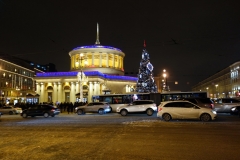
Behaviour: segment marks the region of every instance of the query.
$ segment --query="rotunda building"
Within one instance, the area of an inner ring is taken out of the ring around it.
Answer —
[[[97,23],[97,36],[96,41],[94,45],[82,46],[75,48],[69,52],[70,60],[70,72],[59,72],[37,73],[35,78],[36,84],[36,93],[40,95],[39,100],[40,103],[45,102],[61,102],[92,101],[92,95],[96,95],[103,94],[109,92],[112,94],[122,94],[130,92],[133,92],[137,81],[137,77],[124,76],[124,60],[125,54],[120,49],[109,46],[104,46],[100,44],[99,37],[99,28]]]

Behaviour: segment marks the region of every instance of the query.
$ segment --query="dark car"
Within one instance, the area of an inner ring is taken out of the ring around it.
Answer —
[[[236,114],[240,117],[240,106],[239,106],[232,108],[232,112]]]
[[[57,108],[51,105],[48,105],[44,104],[42,105],[38,105],[32,106],[27,109],[23,110],[22,114],[20,115],[24,118],[27,118],[29,116],[33,117],[36,116],[44,116],[46,118],[50,116],[54,117],[54,116],[59,114],[60,112],[61,111]]]
[[[201,107],[214,109],[214,102],[209,98],[183,98],[183,100],[186,100],[191,102]]]

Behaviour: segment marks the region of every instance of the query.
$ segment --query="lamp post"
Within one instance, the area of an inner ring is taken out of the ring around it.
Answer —
[[[80,72],[78,72],[77,76],[79,83],[80,97],[79,101],[82,102],[83,102],[83,84],[84,82],[88,82],[88,78],[84,73],[82,70],[82,66],[83,68],[82,63],[82,61],[86,58],[82,57],[84,56],[81,52],[80,54],[80,58],[79,56],[80,64]],[[86,60],[84,64],[87,64],[87,62]]]
[[[217,94],[218,96],[217,90],[218,84],[215,85],[216,89],[216,98],[218,98],[218,97]]]
[[[4,104],[4,91],[1,91],[1,95],[2,105]]]
[[[208,91],[209,87],[206,87],[207,93],[208,97],[209,96],[209,92]]]
[[[164,91],[168,90],[167,81],[167,74],[165,68],[163,71],[163,78],[164,76],[163,85],[163,90],[166,90]]]
[[[20,89],[21,88],[16,87],[17,95],[17,103],[19,103],[18,96]]]

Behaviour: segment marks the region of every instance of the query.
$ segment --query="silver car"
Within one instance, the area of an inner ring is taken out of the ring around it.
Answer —
[[[240,100],[232,98],[219,98],[221,99],[217,99],[217,100],[214,106],[215,106],[215,111],[217,111],[219,113],[232,113],[232,115],[235,111],[233,110],[237,107],[240,107]]]
[[[209,108],[206,108],[200,107],[190,102],[186,101],[165,101],[167,102],[163,102],[159,105],[158,110],[157,117],[159,117],[166,121],[168,121],[172,119],[198,119],[205,122],[208,121],[216,119],[217,115],[216,111],[213,110]]]
[[[7,114],[11,115],[21,113],[22,111],[22,109],[21,108],[17,108],[17,109],[11,106],[4,106],[0,108],[0,112],[3,114]]]
[[[111,112],[111,108],[109,104],[106,102],[93,102],[91,103],[90,103],[84,106],[80,106],[75,108],[75,113],[78,113],[76,114],[81,115],[85,113],[93,113],[95,112],[101,114],[101,115],[108,112]]]
[[[151,100],[138,100],[134,101],[134,102],[127,105],[122,106],[118,107],[116,111],[123,116],[125,116],[129,113],[145,113],[149,116],[152,116],[155,110],[156,111],[157,111],[157,107],[155,103]]]

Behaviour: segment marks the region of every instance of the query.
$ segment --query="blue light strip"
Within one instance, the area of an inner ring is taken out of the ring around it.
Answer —
[[[120,49],[109,46],[95,45],[92,45],[88,46],[83,46],[72,49],[75,50],[87,48],[104,48],[116,50],[122,52]]]
[[[122,76],[110,75],[104,74],[100,72],[96,71],[86,71],[84,72],[86,76],[99,76],[105,79],[116,80],[124,80],[133,81],[137,81],[138,78],[136,77]],[[46,73],[38,73],[37,72],[36,77],[61,77],[59,76],[64,77],[73,76],[77,76],[78,72],[50,72]]]

